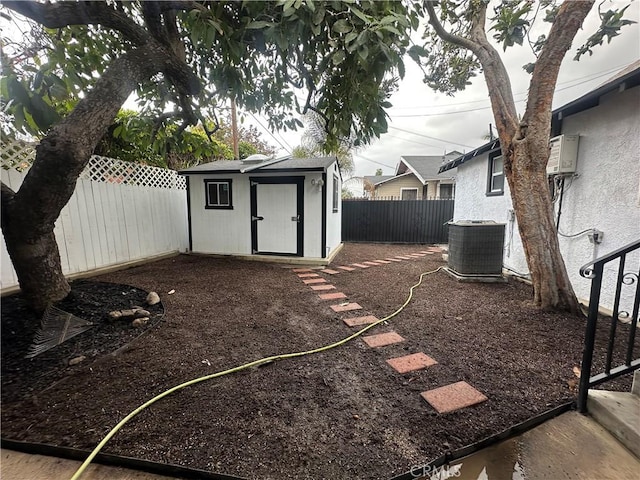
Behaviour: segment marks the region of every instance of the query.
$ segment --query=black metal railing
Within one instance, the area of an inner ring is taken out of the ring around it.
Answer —
[[[640,239],[581,267],[579,275],[592,280],[589,302],[589,309],[585,339],[578,397],[578,410],[582,413],[586,413],[588,392],[589,388],[631,372],[640,368],[640,358],[633,358],[634,349],[640,302],[640,271],[636,272],[625,271],[628,254],[640,248]],[[604,367],[604,371],[592,376],[592,367],[599,309],[605,265],[618,261],[614,300]],[[624,354],[624,364],[613,367],[616,332],[618,324],[621,319],[629,319],[630,323]],[[632,296],[633,300],[632,313],[620,309],[621,296],[623,287],[632,287],[635,286],[635,295]]]

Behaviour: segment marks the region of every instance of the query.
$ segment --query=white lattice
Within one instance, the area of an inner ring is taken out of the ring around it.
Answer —
[[[160,188],[179,189],[186,189],[186,180],[175,171],[166,169],[128,162],[101,156],[93,155],[80,177],[92,181]],[[35,144],[19,141],[9,141],[2,139],[0,155],[2,169],[15,169],[19,171],[25,171],[30,167],[35,158]]]
[[[0,145],[0,151],[1,167],[6,170],[13,168],[14,169],[21,172],[29,169],[35,157],[35,146],[36,144],[18,140],[13,140],[3,139]]]
[[[160,188],[181,189],[186,189],[186,182],[184,178],[178,175],[177,171],[143,165],[100,156],[94,155],[81,175],[81,178],[86,178],[93,181]]]

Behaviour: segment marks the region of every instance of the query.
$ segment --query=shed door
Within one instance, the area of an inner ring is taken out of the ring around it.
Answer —
[[[290,255],[303,256],[303,195],[304,177],[270,177],[268,178],[251,178],[251,197],[252,249],[254,254]]]

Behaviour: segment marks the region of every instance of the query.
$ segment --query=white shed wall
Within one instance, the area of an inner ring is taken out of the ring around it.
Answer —
[[[588,299],[591,282],[579,275],[580,266],[640,238],[640,86],[626,91],[610,93],[600,99],[600,105],[563,119],[562,133],[580,135],[576,177],[566,180],[559,231],[566,235],[572,235],[587,229],[595,228],[604,232],[603,241],[600,245],[591,244],[586,234],[568,238],[560,236],[560,245],[572,284],[579,298]],[[488,167],[488,154],[484,154],[458,167],[454,220],[493,220],[507,223],[504,263],[506,267],[526,274],[528,270],[516,222],[510,222],[508,213],[512,206],[509,188],[505,183],[505,196],[489,197],[485,195]],[[615,273],[612,266],[604,278],[601,305],[610,309],[613,304]],[[627,270],[638,271],[640,257],[637,253],[627,258]],[[630,311],[631,295],[623,289],[622,310]]]
[[[327,256],[341,244],[342,240],[341,233],[342,219],[342,182],[339,170],[336,163],[327,171],[327,183],[329,188],[327,190],[327,203],[326,208],[327,213],[326,248],[325,256]],[[333,180],[334,174],[338,179],[338,212],[333,212]]]
[[[322,179],[322,172],[307,172],[303,175],[297,175],[293,173],[249,174],[195,174],[189,175],[192,245],[192,252],[231,255],[251,255],[251,226],[250,191],[249,178],[254,176],[265,177],[294,176],[304,177],[303,256],[309,258],[323,258],[322,245],[322,192],[310,181]],[[233,210],[205,209],[204,179],[231,179]],[[339,242],[340,232],[340,215],[334,214],[330,208],[327,212],[327,247],[336,248],[331,242]],[[331,202],[332,182],[332,172],[327,177],[327,201]],[[335,171],[334,167],[330,167],[329,172]]]

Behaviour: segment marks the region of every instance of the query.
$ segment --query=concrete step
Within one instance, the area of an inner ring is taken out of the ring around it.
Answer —
[[[590,390],[588,395],[587,408],[590,415],[633,453],[636,457],[640,458],[640,397],[630,392],[618,392],[598,390]]]

